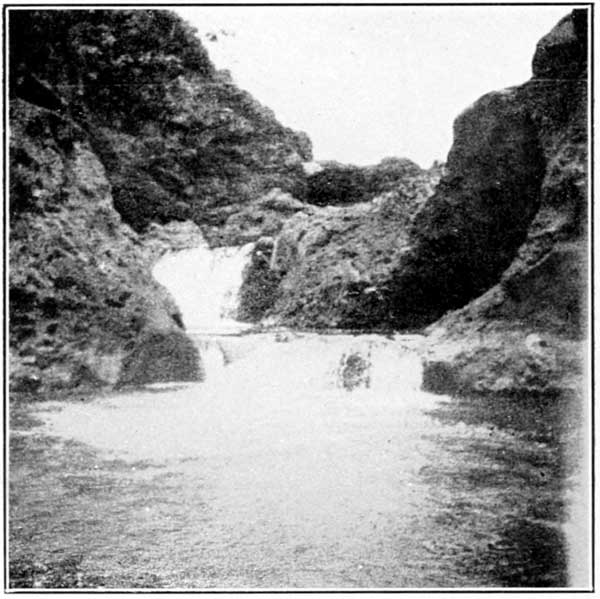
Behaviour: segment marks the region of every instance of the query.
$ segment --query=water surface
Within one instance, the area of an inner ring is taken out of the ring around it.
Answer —
[[[494,397],[479,400],[431,395],[421,390],[421,340],[419,336],[323,335],[285,331],[240,334],[244,327],[232,319],[236,293],[251,246],[214,254],[204,247],[165,257],[154,273],[174,294],[203,357],[207,380],[197,384],[168,383],[120,393],[55,401],[14,403],[11,408],[10,496],[11,585],[18,587],[221,589],[244,588],[400,588],[545,587],[585,585],[586,518],[574,508],[581,495],[581,416],[574,402]]]

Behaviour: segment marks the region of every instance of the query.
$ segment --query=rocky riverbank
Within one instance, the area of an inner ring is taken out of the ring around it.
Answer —
[[[458,311],[449,313],[429,328],[432,350],[425,369],[425,385],[443,392],[451,391],[520,394],[582,394],[585,375],[588,301],[587,294],[588,269],[587,178],[588,174],[587,105],[587,24],[585,11],[575,10],[538,43],[533,62],[533,78],[524,85],[502,93],[505,107],[511,114],[524,110],[539,143],[539,156],[543,166],[542,178],[526,219],[528,225],[523,240],[510,264],[491,289]],[[480,107],[478,102],[470,112],[475,115]],[[503,162],[505,157],[499,154],[495,160]]]

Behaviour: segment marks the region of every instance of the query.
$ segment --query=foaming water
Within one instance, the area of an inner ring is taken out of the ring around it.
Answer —
[[[247,244],[241,247],[224,247],[211,250],[205,242],[198,247],[167,254],[158,261],[153,270],[153,277],[170,291],[180,308],[187,331],[210,333],[237,332],[249,328],[249,325],[234,320],[237,304],[237,294],[242,282],[243,269],[248,260],[254,244]]]
[[[249,246],[210,251],[205,246],[163,258],[154,274],[174,294],[202,357],[208,378],[202,383],[161,383],[136,390],[78,401],[25,404],[12,408],[10,561],[29,573],[44,563],[37,580],[48,587],[48,571],[76,567],[75,586],[119,588],[302,588],[553,587],[579,583],[569,551],[574,542],[569,498],[577,494],[575,471],[565,456],[575,430],[580,430],[575,413],[556,403],[495,398],[471,401],[423,393],[420,336],[322,335],[284,331],[234,335],[242,329],[231,317]]]
[[[156,387],[74,402],[47,402],[26,407],[39,422],[36,435],[16,437],[24,446],[12,452],[12,546],[21,549],[21,539],[34,538],[36,558],[44,562],[81,554],[82,580],[99,580],[102,586],[124,588],[139,585],[173,588],[282,588],[549,587],[569,585],[564,504],[570,491],[559,431],[564,414],[525,406],[521,419],[508,400],[474,404],[422,392],[418,338],[287,333],[220,337],[221,376],[212,376],[204,383]]]

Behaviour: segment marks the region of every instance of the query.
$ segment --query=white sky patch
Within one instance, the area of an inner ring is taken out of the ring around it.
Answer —
[[[284,125],[306,131],[312,140],[315,160],[335,160],[357,164],[373,164],[388,156],[408,157],[426,167],[436,159],[444,161],[452,141],[452,124],[457,115],[484,93],[522,83],[531,76],[531,62],[537,41],[574,7],[555,6],[455,7],[396,6],[384,7],[180,7],[175,10],[196,28],[217,68],[230,70],[236,83],[272,109]],[[209,41],[205,33],[215,33],[218,41]]]

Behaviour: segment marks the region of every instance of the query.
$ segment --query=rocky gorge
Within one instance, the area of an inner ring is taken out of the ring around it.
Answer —
[[[587,190],[587,24],[585,11],[573,11],[539,42],[533,60],[533,76],[526,84],[484,96],[455,120],[453,145],[445,165],[426,171],[405,159],[387,159],[375,167],[360,168],[325,162],[309,175],[302,162],[311,159],[309,138],[280,126],[271,114],[214,68],[191,30],[175,16],[161,11],[89,11],[52,15],[43,11],[21,11],[12,15],[11,58],[11,175],[10,232],[11,375],[16,388],[37,389],[41,384],[66,388],[92,382],[108,384],[129,380],[124,360],[150,337],[183,358],[169,376],[200,377],[171,299],[148,275],[152,260],[171,247],[175,220],[188,220],[192,240],[201,231],[213,246],[257,242],[240,294],[240,318],[292,326],[360,330],[421,330],[424,326],[432,340],[424,384],[433,389],[448,386],[476,391],[556,391],[564,380],[581,379],[581,340],[586,328]],[[149,72],[157,83],[151,95],[145,84],[127,86],[127,96],[99,101],[95,89],[113,89],[120,76],[146,80]],[[167,230],[160,250],[149,231]],[[53,48],[51,61],[36,59],[48,46]],[[126,104],[136,117],[124,119]]]
[[[166,251],[197,242],[200,231],[189,218],[204,226],[207,238],[218,237],[218,225],[261,191],[274,186],[294,190],[303,184],[301,162],[310,158],[310,143],[305,136],[280,126],[271,112],[233,84],[226,73],[216,71],[193,31],[179,17],[166,11],[23,11],[11,12],[10,23],[10,312],[11,385],[15,390],[34,391],[115,385],[163,380],[197,380],[202,376],[198,353],[184,333],[178,310],[166,291],[151,278],[152,263]],[[189,220],[183,229],[168,223]]]
[[[576,9],[539,42],[533,58],[533,76],[526,84],[485,95],[464,111],[454,123],[454,143],[444,167],[432,172],[407,169],[391,189],[364,203],[299,210],[275,237],[260,239],[242,296],[242,314],[257,314],[252,302],[258,296],[261,314],[273,314],[278,322],[290,325],[360,329],[426,330],[431,343],[425,371],[425,387],[441,392],[466,392],[553,393],[573,391],[574,380],[581,381],[587,321],[587,179],[588,175],[587,128],[587,16]]]
[[[424,169],[408,158],[388,157],[369,167],[314,160],[308,135],[288,128],[212,63],[196,32],[174,13],[164,10],[9,10],[10,175],[8,284],[10,380],[9,576],[11,588],[175,589],[587,587],[590,540],[585,429],[590,402],[586,368],[589,334],[588,10],[575,9],[538,42],[528,82],[484,95],[455,119],[453,145],[446,161]]]

